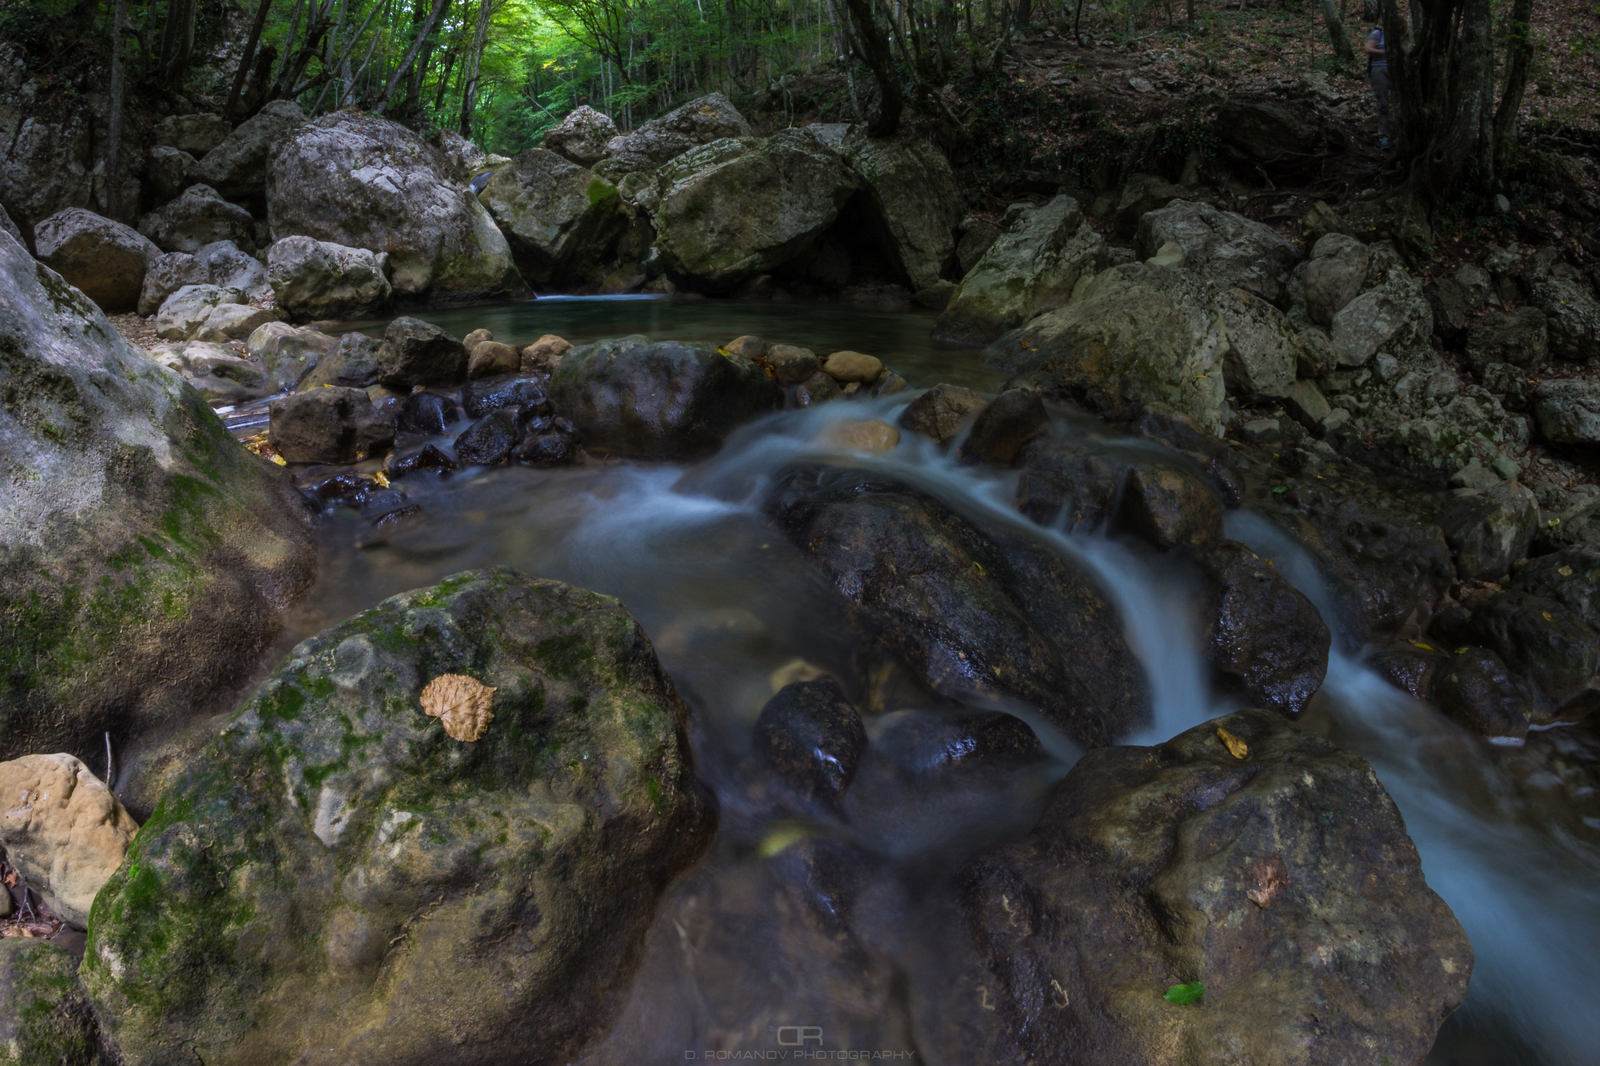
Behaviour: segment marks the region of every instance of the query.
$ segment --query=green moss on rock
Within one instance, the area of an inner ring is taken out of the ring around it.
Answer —
[[[688,767],[684,709],[642,632],[615,600],[503,569],[470,572],[391,600],[298,646],[165,796],[94,905],[85,982],[127,1065],[167,1063],[190,1048],[208,1063],[523,1062],[533,1046],[553,1060],[577,1048],[601,1023],[620,976],[631,964],[662,883],[700,853],[713,819]],[[418,702],[424,685],[444,673],[465,674],[496,688],[490,728],[476,743],[454,741]]]

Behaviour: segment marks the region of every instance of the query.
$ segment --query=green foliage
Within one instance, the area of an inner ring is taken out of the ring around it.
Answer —
[[[1194,1003],[1203,997],[1205,990],[1202,982],[1198,981],[1192,983],[1182,984],[1176,984],[1170,987],[1162,998],[1177,1005],[1186,1005]]]

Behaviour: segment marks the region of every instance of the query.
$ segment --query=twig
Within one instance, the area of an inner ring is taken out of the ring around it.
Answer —
[[[109,731],[104,731],[104,737],[106,760],[105,783],[108,791],[114,788],[116,776],[116,770],[111,739]]]

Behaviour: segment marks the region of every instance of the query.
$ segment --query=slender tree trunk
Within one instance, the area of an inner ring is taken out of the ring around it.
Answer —
[[[236,108],[247,81],[269,10],[274,0],[259,0],[255,18],[224,109],[225,113],[232,114]]]
[[[163,86],[172,91],[180,90],[191,59],[193,49],[197,0],[171,0],[163,29],[160,56],[160,79]]]
[[[470,137],[472,117],[475,106],[483,51],[485,47],[492,8],[492,0],[480,0],[477,24],[463,70],[463,88],[462,105],[458,131],[464,137]]]
[[[1515,0],[1510,22],[1510,36],[1502,97],[1494,118],[1493,135],[1493,157],[1496,177],[1503,181],[1509,170],[1516,148],[1516,120],[1525,89],[1533,54],[1531,27],[1532,0]]]
[[[398,84],[409,70],[417,55],[448,0],[435,0],[430,13],[420,32],[391,76],[378,100],[372,109],[373,113],[381,115]]]
[[[1321,0],[1322,9],[1330,40],[1337,59],[1344,63],[1353,63],[1355,57],[1342,20],[1332,0]]]
[[[845,0],[863,58],[878,84],[880,92],[880,102],[878,112],[868,124],[867,134],[872,137],[885,137],[893,135],[897,131],[903,104],[902,93],[887,36],[875,17],[872,0]]]
[[[112,48],[109,84],[110,94],[105,172],[106,188],[104,204],[107,217],[116,219],[121,211],[120,159],[123,130],[124,85],[125,75],[123,28],[127,18],[127,0],[116,0],[111,31]]]

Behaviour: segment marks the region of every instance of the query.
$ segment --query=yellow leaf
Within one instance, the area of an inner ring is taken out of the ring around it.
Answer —
[[[762,840],[757,850],[763,859],[774,857],[791,846],[814,835],[809,827],[795,823],[788,823],[775,826]]]
[[[1564,577],[1570,577],[1574,572],[1572,568],[1567,566],[1563,566],[1558,569],[1558,574]]]
[[[275,453],[269,456],[270,460],[275,464],[281,466],[287,466],[286,462],[281,455]]]
[[[1240,738],[1223,728],[1218,727],[1216,731],[1218,737],[1231,755],[1238,759],[1248,758],[1249,750],[1248,745]]]
[[[1547,621],[1553,621],[1551,613],[1547,611],[1542,612],[1543,618]]]
[[[1435,649],[1426,643],[1418,642],[1414,642],[1414,646],[1422,650],[1429,651],[1434,651]]]
[[[390,482],[385,473],[379,470],[372,475],[372,480],[382,488],[386,488],[390,487]]]

